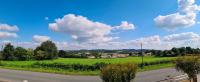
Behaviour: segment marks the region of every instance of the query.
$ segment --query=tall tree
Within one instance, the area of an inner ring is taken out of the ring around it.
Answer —
[[[39,59],[54,59],[58,57],[57,47],[56,47],[55,43],[54,43],[51,41],[46,41],[42,43],[41,44],[41,45],[36,48],[34,52],[36,56],[37,54],[38,56],[38,52],[39,50],[43,52],[44,57]],[[37,59],[37,58],[36,57],[36,59]]]
[[[9,44],[6,44],[3,50],[2,55],[2,59],[5,60],[15,60],[14,51],[15,50],[13,45],[10,44],[12,43],[7,43]]]
[[[176,56],[180,55],[180,52],[178,48],[173,47],[171,50],[174,54]]]
[[[65,57],[66,53],[67,52],[63,50],[59,50],[58,55],[60,57]]]

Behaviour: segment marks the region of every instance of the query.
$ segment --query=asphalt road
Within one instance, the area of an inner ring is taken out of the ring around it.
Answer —
[[[28,82],[102,82],[99,76],[77,76],[63,75],[47,73],[32,72],[28,71],[11,70],[5,69],[0,69],[0,80],[11,82],[23,82],[23,80],[28,80]],[[136,77],[134,82],[154,82],[165,79],[167,75],[175,76],[179,75],[182,73],[178,73],[175,69],[171,68],[165,68],[167,69],[163,69],[150,71],[141,72],[137,73]]]

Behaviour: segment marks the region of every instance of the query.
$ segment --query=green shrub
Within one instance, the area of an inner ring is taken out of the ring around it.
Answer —
[[[0,66],[3,66],[3,64],[1,60],[0,62]]]
[[[181,71],[187,74],[190,80],[193,80],[193,82],[198,82],[196,80],[197,76],[200,72],[200,57],[194,56],[190,57],[192,56],[187,56],[183,57],[180,57],[175,61],[176,65],[177,66],[175,66],[178,71]]]
[[[145,62],[144,61],[143,66],[149,66],[154,65],[163,64],[172,63],[172,60],[163,60],[159,61],[149,62]],[[142,67],[142,63],[141,63],[137,65],[139,66],[137,67]]]
[[[101,72],[100,76],[103,81],[104,82],[129,82],[135,78],[136,71],[137,69],[137,65],[132,63],[126,63],[122,64],[111,64],[106,66],[101,69]]]
[[[76,64],[71,64],[57,63],[47,63],[41,62],[37,62],[33,64],[32,67],[41,67],[50,68],[57,69],[70,70],[74,70],[87,71],[91,71],[100,70],[100,68],[103,68],[101,67],[108,65],[105,63],[98,63],[91,65]]]

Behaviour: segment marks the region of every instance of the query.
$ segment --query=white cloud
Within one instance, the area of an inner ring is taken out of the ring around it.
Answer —
[[[176,13],[174,14],[167,15],[165,16],[160,16],[162,15],[159,16],[154,19],[155,23],[158,27],[160,27],[168,29],[174,29],[182,27],[188,27],[194,25],[195,23],[196,14],[193,13],[189,15],[190,14],[184,15],[179,14],[181,13]]]
[[[16,33],[4,32],[0,32],[0,39],[4,39],[15,38],[17,37],[17,34]]]
[[[113,27],[117,29],[128,30],[134,30],[135,29],[135,25],[131,23],[128,23],[127,21],[123,21],[122,20],[121,25]]]
[[[162,36],[162,37],[158,35],[151,36],[139,38],[134,39],[125,41],[111,41],[103,43],[94,44],[88,43],[83,43],[71,42],[73,43],[63,42],[55,41],[53,42],[57,45],[58,49],[70,50],[87,49],[140,49],[140,44],[143,43],[143,48],[146,49],[162,49],[162,50],[166,49],[170,49],[173,47],[181,47],[186,46],[197,47],[198,44],[200,44],[200,35],[192,32],[184,32],[186,33],[173,34]],[[41,44],[37,42],[17,42],[7,41],[5,40],[0,42],[0,45],[4,45],[6,43],[11,43],[15,46],[21,46],[27,48],[34,48]]]
[[[66,42],[55,42],[55,43],[59,50],[60,49],[67,49],[68,47],[68,43]]]
[[[46,36],[34,35],[33,37],[33,41],[38,42],[43,42],[51,39],[49,38],[51,37]]]
[[[143,44],[151,44],[149,43],[153,44],[156,43],[160,43],[161,39],[160,41],[160,36],[156,35],[153,36],[145,37],[133,40],[129,41],[129,43],[139,45],[142,43]]]
[[[103,23],[97,22],[92,21],[88,19],[85,17],[81,16],[77,16],[73,14],[67,14],[69,15],[65,15],[63,18],[59,18],[55,20],[55,23],[50,23],[49,25],[49,29],[50,29],[56,32],[61,32],[67,34],[68,34],[75,40],[79,42],[98,43],[101,42],[105,42],[113,40],[114,38],[108,35],[111,33],[112,27],[109,25]]]
[[[171,41],[169,42],[177,41],[190,40],[196,40],[200,39],[200,36],[198,34],[191,32],[184,32],[186,33],[174,34],[168,35],[164,37],[164,41]]]
[[[180,12],[187,13],[194,13],[195,11],[199,11],[200,10],[200,6],[199,6],[193,3],[195,3],[195,0],[178,0],[178,8]]]
[[[196,24],[196,16],[198,11],[200,11],[200,6],[196,6],[198,5],[194,4],[195,0],[178,0],[178,5],[179,9],[178,7],[179,12],[176,12],[176,13],[163,16],[161,15],[158,16],[154,19],[156,26],[163,28],[170,29],[170,30],[172,29],[173,30],[178,28],[182,28],[189,27],[195,24]]]
[[[12,26],[7,24],[0,24],[0,30],[9,31],[19,31],[18,27],[16,25]]]

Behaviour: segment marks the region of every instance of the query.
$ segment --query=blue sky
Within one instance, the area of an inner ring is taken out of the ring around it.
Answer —
[[[0,35],[1,43],[10,42],[17,45],[17,46],[21,46],[33,48],[43,41],[49,39],[56,42],[57,45],[62,49],[83,49],[104,48],[108,49],[131,48],[138,48],[138,44],[142,42],[142,43],[146,44],[146,48],[157,49],[167,49],[173,47],[187,46],[185,44],[188,40],[198,42],[199,40],[199,29],[200,25],[198,21],[199,21],[200,1],[190,0],[124,0],[0,0],[0,27],[1,31]],[[7,28],[13,28],[15,25],[18,31],[11,31],[5,28],[5,23],[7,26]],[[92,24],[82,24],[78,23],[80,22],[84,23],[86,17],[86,21],[90,21]],[[61,24],[54,20],[57,19],[63,19]],[[189,44],[188,46],[199,47],[195,44]],[[70,17],[74,17],[77,21],[73,21]],[[69,26],[69,22],[74,24]],[[50,24],[58,25],[55,27]],[[160,46],[151,46],[156,44]],[[99,26],[96,22],[101,23]],[[159,19],[159,15],[162,16]],[[79,20],[81,21],[77,22]]]

